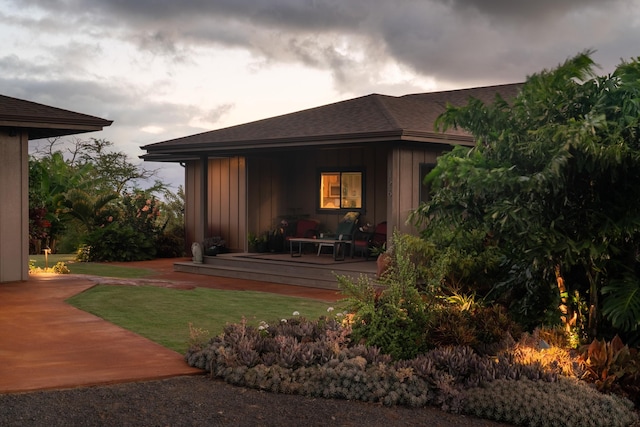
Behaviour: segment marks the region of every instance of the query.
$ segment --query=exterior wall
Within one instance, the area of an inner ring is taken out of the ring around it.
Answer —
[[[0,282],[28,280],[28,250],[29,246],[28,237],[28,137],[26,133],[17,131],[17,135],[11,136],[5,132],[0,132],[0,199],[3,203],[0,203]]]
[[[443,152],[445,147],[440,148],[436,147],[426,148],[418,146],[394,147],[389,157],[389,171],[387,187],[389,196],[392,201],[388,206],[388,230],[397,230],[404,233],[417,234],[418,230],[407,222],[410,212],[418,207],[420,203],[420,194],[421,186],[420,165],[424,163],[435,163],[439,155]]]
[[[266,231],[274,229],[277,225],[278,219],[282,217],[287,210],[285,202],[286,184],[289,180],[290,172],[286,166],[286,161],[278,156],[261,156],[247,158],[248,182],[248,211],[247,232],[258,235]]]
[[[185,208],[186,242],[189,249],[192,242],[202,242],[206,237],[221,236],[226,242],[227,247],[234,251],[240,251],[245,249],[246,241],[246,217],[247,206],[246,187],[247,189],[245,159],[241,157],[218,159],[209,159],[206,184],[208,188],[208,195],[206,209],[207,218],[204,230],[198,230],[198,226],[202,207],[200,196],[202,186],[200,161],[186,162],[185,181],[185,191],[186,195]]]
[[[387,208],[386,182],[388,149],[380,146],[333,150],[309,150],[254,156],[247,158],[249,176],[248,185],[249,190],[248,231],[257,234],[273,229],[282,217],[309,217],[319,220],[325,230],[335,230],[343,214],[318,211],[318,170],[322,168],[362,168],[365,172],[365,205],[361,215],[364,221],[374,224],[386,220]]]
[[[198,233],[199,212],[203,211],[200,202],[200,162],[187,162],[185,176],[186,204],[185,216],[187,245],[194,241],[202,241],[204,237],[220,235],[227,241],[227,247],[234,251],[246,251],[248,232],[258,234],[274,229],[281,218],[296,217],[310,217],[320,221],[324,230],[335,230],[343,214],[318,211],[318,170],[324,168],[362,168],[365,172],[365,205],[361,215],[362,220],[374,225],[387,220],[389,232],[396,229],[402,232],[415,234],[418,230],[406,223],[410,212],[419,205],[421,184],[420,165],[424,163],[435,163],[438,155],[447,147],[420,144],[391,147],[371,144],[371,146],[345,149],[305,150],[252,155],[246,158],[212,159],[208,161],[207,184],[208,194],[206,231]]]

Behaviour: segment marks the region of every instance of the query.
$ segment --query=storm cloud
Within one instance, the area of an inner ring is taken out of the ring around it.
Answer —
[[[212,128],[245,107],[241,99],[230,99],[219,87],[250,91],[251,101],[268,97],[272,104],[291,98],[291,110],[314,106],[314,87],[304,90],[308,103],[300,101],[300,87],[276,82],[248,87],[248,79],[291,66],[328,77],[334,100],[377,92],[398,96],[404,93],[523,81],[530,74],[553,67],[587,48],[596,52],[592,56],[606,74],[622,60],[638,56],[636,45],[640,37],[640,3],[632,0],[397,0],[157,0],[0,0],[0,30],[27,35],[15,38],[0,54],[0,93],[39,101],[56,100],[55,105],[109,118],[132,133],[138,129],[158,129],[159,134],[129,136],[130,141],[172,137]],[[226,65],[217,55],[224,50],[244,59],[247,76],[242,84],[218,72]],[[210,93],[196,101],[186,96],[182,86],[189,80],[197,82],[200,91]],[[117,56],[117,60],[105,65],[103,60]],[[293,83],[298,76],[294,73],[286,81]],[[131,72],[137,75],[136,83],[129,80]],[[196,77],[196,67],[204,76]]]
[[[245,48],[262,61],[301,62],[309,66],[331,71],[337,76],[347,76],[350,69],[374,68],[382,62],[397,61],[419,74],[444,81],[516,81],[543,66],[550,67],[585,49],[606,49],[606,59],[626,57],[639,35],[639,5],[629,0],[543,0],[532,2],[505,0],[483,1],[476,0],[386,1],[354,0],[219,0],[215,1],[187,0],[177,2],[173,0],[20,0],[20,5],[32,6],[46,14],[36,22],[66,22],[65,27],[100,35],[107,32],[135,43],[142,49],[186,60],[193,45]],[[47,25],[54,32],[55,25]],[[338,80],[352,81],[347,77]]]

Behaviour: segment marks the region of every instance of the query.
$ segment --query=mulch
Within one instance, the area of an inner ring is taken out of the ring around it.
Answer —
[[[0,426],[87,426],[248,426],[355,426],[431,426],[448,427],[461,426],[480,427],[505,426],[495,422],[446,413],[436,408],[411,408],[399,406],[387,407],[377,404],[343,400],[310,398],[297,395],[286,395],[236,387],[203,375],[178,377],[162,380],[63,390],[0,395]]]

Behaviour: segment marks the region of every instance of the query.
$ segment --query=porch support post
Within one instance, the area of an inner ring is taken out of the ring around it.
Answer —
[[[199,198],[200,202],[198,216],[196,224],[195,236],[197,242],[203,242],[206,237],[208,226],[208,160],[208,156],[204,155],[200,159],[200,191]]]
[[[28,182],[28,136],[26,131],[0,129],[0,254],[0,282],[28,281],[29,239],[28,221],[29,217]]]

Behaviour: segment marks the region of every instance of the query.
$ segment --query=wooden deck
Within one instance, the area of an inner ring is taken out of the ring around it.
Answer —
[[[361,274],[375,280],[376,273],[376,263],[374,259],[368,261],[363,258],[347,258],[343,261],[335,261],[332,254],[322,254],[318,256],[314,253],[306,253],[299,257],[293,257],[289,254],[276,254],[233,253],[218,255],[214,257],[205,256],[202,265],[191,262],[178,262],[174,264],[174,270],[184,272],[207,275],[257,280],[275,283],[332,289],[338,289],[336,275],[343,275],[358,278]]]

